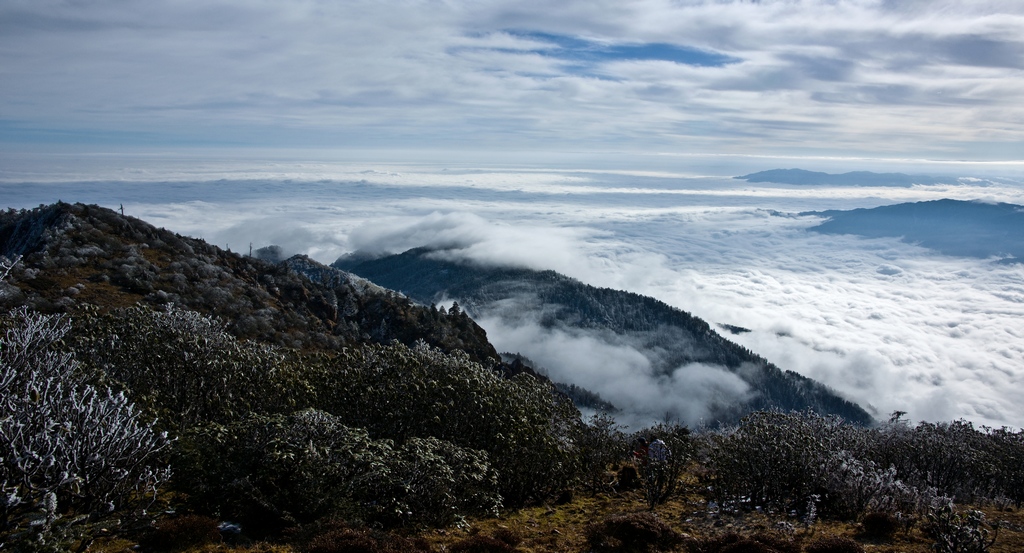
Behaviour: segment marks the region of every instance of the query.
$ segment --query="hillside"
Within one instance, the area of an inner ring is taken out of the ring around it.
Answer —
[[[724,367],[744,380],[755,393],[743,404],[720,403],[712,406],[712,420],[731,422],[752,411],[760,409],[810,410],[839,416],[860,424],[870,424],[871,416],[860,407],[840,397],[823,385],[793,372],[782,370],[763,358],[719,335],[706,321],[654,299],[634,293],[590,286],[555,272],[503,267],[487,267],[444,260],[425,249],[414,249],[401,254],[376,259],[342,258],[332,266],[357,274],[428,304],[445,298],[457,300],[460,306],[472,316],[498,317],[511,325],[538,324],[547,329],[583,331],[605,343],[633,347],[647,357],[655,374],[667,375],[678,369],[683,371],[695,364]],[[526,356],[533,357],[530,351],[521,351]]]
[[[7,283],[6,306],[24,304],[45,312],[73,311],[85,303],[105,309],[128,306],[141,302],[154,307],[171,304],[221,318],[234,336],[301,349],[332,349],[363,342],[388,343],[394,339],[411,346],[421,339],[445,351],[465,350],[474,360],[499,359],[482,329],[466,317],[450,317],[361,279],[300,257],[277,264],[223,250],[199,240],[185,237],[102,207],[61,203],[29,210],[0,212],[0,256],[24,258]]]
[[[956,551],[1019,552],[1024,536],[1019,506],[1024,499],[1024,432],[976,427],[965,421],[911,425],[895,412],[889,422],[868,427],[813,413],[754,412],[719,432],[697,432],[673,422],[627,431],[607,416],[583,420],[579,411],[545,379],[522,373],[523,357],[512,354],[510,366],[476,362],[462,350],[428,346],[478,336],[464,310],[423,308],[350,274],[298,257],[273,264],[238,256],[93,206],[59,204],[0,216],[0,407],[0,489],[7,501],[0,511],[0,549],[15,551],[327,553],[333,551],[515,552],[624,551],[819,553],[826,551],[927,551],[942,543],[958,543]],[[575,317],[596,328],[653,329],[674,317],[690,331],[713,336],[707,324],[686,314],[627,306],[637,302],[548,272],[532,285],[529,273],[519,276],[523,289],[554,298],[577,297],[577,311],[602,300],[606,313]],[[313,331],[267,326],[262,340],[239,339],[238,319],[224,316],[226,306],[242,309],[240,299],[295,312],[283,315]],[[378,343],[362,321],[390,323],[377,336],[418,329],[408,321],[426,320],[414,344]],[[356,306],[324,321],[305,302],[340,292]],[[743,356],[726,343],[690,348],[707,356]],[[552,331],[563,326],[565,305],[556,305],[549,322]],[[255,286],[270,273],[277,289]],[[634,326],[619,318],[619,311],[638,317]],[[330,321],[349,333],[324,331]],[[985,504],[985,513],[966,509],[969,504]]]
[[[1004,262],[1019,262],[1024,260],[1024,206],[1005,203],[990,203],[944,199],[940,200],[891,205],[868,209],[858,209],[847,211],[828,211],[805,213],[826,217],[826,221],[810,229],[817,232],[832,234],[853,234],[868,237],[896,237],[950,255],[986,258],[995,256],[1004,257]]]

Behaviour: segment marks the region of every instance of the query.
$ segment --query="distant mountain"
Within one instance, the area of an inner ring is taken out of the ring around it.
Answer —
[[[915,184],[931,185],[943,183],[956,183],[958,179],[947,177],[937,177],[917,175],[908,175],[900,173],[876,173],[865,171],[858,171],[839,174],[833,174],[796,169],[774,169],[735,177],[733,178],[753,182],[766,182],[782,184],[809,185],[910,187]]]
[[[821,413],[836,414],[856,423],[869,424],[871,416],[860,407],[840,397],[822,384],[790,371],[783,371],[763,358],[719,335],[707,322],[655,299],[634,293],[590,286],[555,272],[513,268],[486,267],[443,260],[428,249],[414,249],[401,254],[368,260],[358,257],[340,259],[332,265],[402,292],[426,305],[446,298],[457,300],[461,307],[472,315],[498,316],[511,324],[537,321],[544,328],[586,330],[610,344],[632,346],[645,355],[656,373],[669,374],[678,368],[697,363],[722,367],[740,377],[755,393],[746,404],[738,405],[716,404],[712,410],[712,420],[731,422],[752,411],[760,409],[813,410]]]
[[[996,256],[1004,257],[1004,262],[1024,262],[1024,206],[1005,203],[989,203],[944,199],[942,200],[899,204],[868,209],[857,209],[849,211],[827,211],[806,213],[829,218],[825,222],[810,229],[817,232],[833,234],[852,234],[870,237],[896,237],[950,255],[986,258]]]
[[[474,360],[500,359],[483,330],[468,317],[443,313],[416,304],[399,294],[301,256],[278,264],[240,255],[97,206],[60,203],[33,209],[0,211],[0,256],[25,258],[7,282],[0,283],[0,302],[6,305],[25,304],[45,312],[73,311],[88,303],[104,310],[141,303],[156,306],[171,304],[221,318],[235,336],[300,349],[330,349],[358,343],[389,343],[394,339],[410,346],[421,340],[444,351],[465,350]]]

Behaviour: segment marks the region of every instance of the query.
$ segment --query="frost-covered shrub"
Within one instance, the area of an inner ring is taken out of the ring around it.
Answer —
[[[179,468],[178,485],[191,495],[197,506],[213,510],[215,514],[237,520],[251,532],[273,532],[291,524],[309,522],[330,515],[351,519],[371,520],[388,524],[449,524],[461,516],[490,514],[500,505],[494,473],[487,464],[486,454],[434,439],[411,439],[397,448],[391,440],[372,440],[365,430],[345,426],[338,418],[322,411],[308,410],[293,415],[253,416],[227,426],[210,424],[183,437],[177,460]]]
[[[33,313],[21,308],[3,316],[4,333],[0,338],[0,443],[0,486],[3,494],[0,506],[0,532],[12,532],[15,536],[29,527],[45,534],[60,517],[68,513],[99,516],[132,506],[153,496],[170,473],[159,461],[158,454],[168,446],[167,436],[154,431],[153,425],[142,420],[131,402],[123,395],[87,384],[73,355],[58,348],[70,326],[62,317]]]
[[[1014,478],[1022,474],[1020,467],[1007,459],[1024,460],[1024,449],[1013,447],[1014,441],[1021,444],[1021,437],[1006,431],[997,439],[985,429],[975,429],[972,423],[963,420],[946,423],[921,422],[914,428],[895,417],[890,423],[876,430],[871,438],[872,446],[866,454],[879,466],[894,467],[900,480],[919,489],[934,488],[941,494],[952,497],[959,501],[971,501],[1005,494],[1005,490],[1012,490],[1015,482]]]
[[[497,489],[497,476],[487,462],[487,453],[458,447],[449,442],[433,438],[411,438],[402,445],[384,453],[383,468],[375,467],[355,480],[353,492],[372,519],[390,525],[420,524],[449,525],[467,515],[496,515],[501,504]]]
[[[935,507],[928,513],[927,520],[924,530],[935,542],[932,547],[936,553],[984,553],[995,543],[995,536],[989,539],[990,531],[983,513],[976,510],[958,511],[951,500]]]
[[[714,474],[713,493],[719,501],[782,510],[797,504],[806,504],[809,497],[823,490],[832,455],[837,452],[845,450],[858,441],[858,430],[835,417],[825,417],[811,413],[756,412],[744,418],[737,428],[719,435],[710,434],[702,437],[700,459]]]
[[[908,515],[918,512],[921,508],[922,495],[917,488],[908,485],[897,478],[895,466],[881,471],[871,460],[858,459],[850,451],[841,450],[829,456],[824,474],[823,488],[827,495],[826,514],[839,519],[849,520],[868,510],[893,514],[900,513]]]

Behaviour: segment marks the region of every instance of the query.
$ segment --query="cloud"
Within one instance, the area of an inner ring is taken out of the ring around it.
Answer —
[[[226,0],[211,3],[156,1],[127,8],[112,0],[81,4],[42,0],[0,5],[0,42],[5,78],[0,81],[0,139],[11,142],[65,143],[87,147],[135,144],[182,145],[408,148],[427,144],[464,149],[726,151],[775,154],[796,152],[902,152],[915,156],[992,158],[992,148],[968,146],[995,141],[1012,153],[1024,142],[1022,126],[1005,123],[1024,120],[1017,93],[1022,86],[1024,8],[1017,2],[964,2],[893,3],[874,0],[774,2],[648,0],[628,3],[576,1],[559,4],[502,0],[403,3],[400,9],[386,3],[349,2],[328,4],[305,0],[276,5]]]
[[[620,423],[639,428],[668,420],[677,421],[694,426],[708,419],[715,406],[731,405],[750,398],[749,386],[737,375],[721,367],[696,363],[679,367],[666,374],[656,374],[648,357],[631,345],[610,343],[595,333],[572,330],[544,328],[539,324],[521,321],[511,325],[500,317],[486,315],[478,319],[499,351],[521,352],[547,371],[548,376],[557,382],[573,383],[597,393],[621,410],[615,416]]]

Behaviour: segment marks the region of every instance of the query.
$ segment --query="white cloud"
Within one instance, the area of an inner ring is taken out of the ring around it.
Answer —
[[[407,147],[428,143],[463,149],[594,150],[732,151],[779,154],[793,151],[903,153],[919,156],[993,158],[1021,149],[1024,112],[1015,92],[1024,87],[1024,9],[1019,2],[960,2],[894,3],[877,0],[777,2],[571,2],[560,4],[512,1],[284,3],[154,1],[127,7],[111,0],[80,4],[43,0],[0,5],[0,110],[8,121],[1,130],[14,141],[37,140],[65,143],[232,144]],[[530,31],[612,45],[670,44],[722,54],[743,61],[720,68],[622,59],[579,64],[555,55],[545,39]]]

